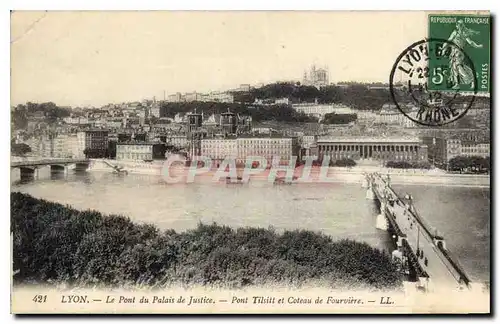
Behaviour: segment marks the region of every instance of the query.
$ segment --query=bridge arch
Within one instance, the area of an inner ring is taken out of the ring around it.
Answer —
[[[20,178],[23,179],[34,179],[38,178],[38,168],[35,166],[26,166],[18,168],[20,169]]]
[[[53,172],[62,173],[66,173],[68,168],[66,164],[51,164],[50,167],[50,171]]]

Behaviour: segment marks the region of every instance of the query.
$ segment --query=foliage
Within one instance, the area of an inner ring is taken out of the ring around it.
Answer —
[[[448,167],[450,171],[457,171],[464,172],[462,171],[481,172],[486,172],[490,170],[490,158],[485,158],[478,156],[457,156],[451,159],[450,159],[448,163]]]
[[[28,118],[26,108],[20,105],[12,110],[11,111],[11,118],[12,128],[15,129],[26,129],[28,126]]]
[[[257,89],[252,89],[246,93],[235,93],[235,101],[251,103],[256,99],[271,99],[287,97],[294,103],[310,103],[314,102],[323,103],[332,103],[343,104],[361,110],[379,110],[382,105],[390,101],[390,94],[388,89],[388,85],[376,84],[370,84],[381,87],[377,89],[371,88],[366,84],[354,83],[352,82],[343,86],[328,85],[319,89],[312,86],[306,86],[299,83],[279,82],[280,83],[269,84]]]
[[[113,159],[117,158],[116,157],[116,155],[117,141],[109,141],[108,144],[107,157]]]
[[[23,156],[26,154],[31,152],[32,151],[29,145],[28,145],[24,143],[12,143],[11,146],[11,154],[15,156]]]
[[[353,159],[347,158],[343,158],[338,160],[332,161],[330,161],[330,166],[343,167],[352,167],[356,165],[356,163]]]
[[[57,106],[55,103],[51,102],[39,103],[41,104],[28,102],[27,101],[26,105],[21,104],[16,106],[11,112],[11,117],[14,129],[24,129],[27,127],[29,118],[34,116],[37,114],[41,114],[44,120],[50,123],[56,122],[59,118],[69,117],[71,114],[71,109]]]
[[[86,158],[103,158],[110,157],[110,153],[109,148],[104,149],[90,148],[86,148],[83,152]]]
[[[153,151],[152,153],[153,159],[163,159],[165,158],[165,154],[170,147],[174,148],[173,147],[164,143],[160,143],[162,144],[154,144],[152,149]]]
[[[165,287],[172,284],[213,286],[237,288],[252,285],[262,285],[275,283],[301,285],[311,280],[322,280],[332,285],[339,282],[347,282],[351,285],[382,289],[400,287],[402,280],[389,255],[366,244],[347,240],[333,241],[330,236],[303,230],[286,231],[280,235],[272,229],[254,228],[239,228],[235,230],[226,226],[199,224],[197,228],[181,233],[172,230],[161,231],[151,224],[135,224],[125,217],[116,215],[104,216],[94,210],[78,211],[69,207],[39,199],[20,193],[11,193],[11,229],[13,237],[13,267],[16,272],[14,283],[60,283],[83,286],[100,284],[109,286],[142,285],[150,287]]]
[[[188,113],[195,110],[201,113],[208,114],[219,114],[230,110],[231,112],[252,117],[253,121],[259,122],[260,121],[269,120],[289,122],[315,122],[318,120],[314,117],[308,116],[303,113],[295,111],[294,109],[287,105],[255,106],[251,106],[247,104],[239,103],[204,102],[203,102],[162,102],[160,110],[161,116],[173,118],[178,113]]]
[[[431,166],[429,162],[419,162],[399,161],[387,161],[385,165],[385,166],[389,168],[408,169],[430,169]]]
[[[348,124],[357,120],[357,114],[344,114],[328,113],[330,114],[325,114],[324,118],[321,123],[328,124]]]

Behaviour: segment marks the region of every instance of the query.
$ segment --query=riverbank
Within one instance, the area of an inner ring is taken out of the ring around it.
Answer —
[[[391,179],[391,183],[396,184],[433,185],[467,187],[490,188],[490,176],[482,174],[451,174],[439,169],[432,169],[428,170],[420,169],[395,169],[376,166],[357,166],[349,168],[343,167],[328,167],[326,172],[318,167],[313,167],[308,175],[304,170],[304,166],[300,166],[294,170],[294,183],[326,182],[349,183],[362,183],[366,173],[378,172],[385,175],[389,174]],[[168,169],[164,168],[164,161],[139,162],[131,161],[101,160],[92,160],[88,171],[107,172],[112,172],[110,165],[120,166],[129,173],[137,174],[154,175],[165,178],[169,176],[173,178],[179,178],[179,182],[210,182],[212,181],[219,182],[219,179],[213,180],[218,176],[216,169],[196,171],[196,175],[189,167],[177,167],[173,166]],[[248,175],[251,181],[269,181],[270,170],[268,169],[263,171],[251,170],[252,174]],[[238,177],[244,178],[244,169],[238,169],[236,173]],[[191,171],[192,177],[188,178],[187,176]],[[302,177],[307,174],[307,179]],[[284,176],[283,172],[280,176]],[[326,178],[322,180],[322,176]]]
[[[195,285],[229,288],[272,285],[302,286],[320,282],[328,287],[370,289],[380,290],[401,288],[402,280],[388,254],[366,244],[344,239],[335,242],[330,236],[315,232],[300,230],[277,232],[272,229],[245,227],[234,229],[226,226],[198,224],[198,228],[179,233],[172,230],[160,231],[156,226],[149,224],[136,224],[126,217],[115,215],[106,216],[96,211],[82,211],[20,193],[11,193],[11,227],[13,239],[13,257],[14,281],[16,285],[27,284],[59,285],[83,287],[95,285],[103,286],[164,288],[174,285],[188,287]]]

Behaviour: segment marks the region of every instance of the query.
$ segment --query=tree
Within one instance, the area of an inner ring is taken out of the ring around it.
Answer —
[[[153,149],[152,156],[153,154],[153,159],[164,159],[167,151],[167,145],[163,143],[159,144],[155,144],[153,145]]]
[[[108,149],[107,153],[108,153],[107,157],[111,159],[117,158],[116,157],[116,152],[117,142],[115,141],[109,141],[108,144]]]
[[[418,162],[398,161],[387,161],[385,165],[385,166],[389,168],[410,169],[410,168],[415,169],[430,169],[431,165],[429,162]]]
[[[352,167],[356,165],[356,163],[353,159],[347,158],[343,158],[338,160],[332,161],[330,162],[330,166],[343,167]]]
[[[449,160],[448,165],[449,170],[454,171],[458,171],[461,173],[470,165],[469,160],[466,156],[457,156]]]
[[[110,153],[108,148],[104,149],[86,148],[83,152],[87,159],[88,158],[104,158],[108,157]]]
[[[14,108],[11,112],[11,116],[12,128],[15,129],[26,129],[28,125],[28,116],[27,118],[28,111],[26,106],[24,105],[18,105],[18,106]]]
[[[17,144],[13,143],[15,144],[11,144],[11,154],[14,155],[19,156],[23,156],[32,151],[29,145],[28,145],[24,143]]]
[[[317,122],[317,118],[295,111],[291,106],[282,104],[278,105],[273,105],[261,107],[254,107],[248,104],[236,103],[206,102],[162,102],[161,106],[162,114],[167,117],[173,118],[178,113],[188,113],[196,110],[201,113],[202,111],[205,115],[218,114],[229,111],[230,109],[231,112],[252,117],[253,121],[257,122],[266,120],[270,120],[288,122]]]
[[[328,124],[348,124],[357,120],[357,114],[345,114],[327,113],[329,114],[325,114],[324,118],[321,123]]]
[[[448,167],[450,171],[458,171],[461,173],[467,170],[474,172],[482,172],[489,171],[490,167],[490,163],[489,158],[485,158],[478,156],[456,156],[449,160]]]

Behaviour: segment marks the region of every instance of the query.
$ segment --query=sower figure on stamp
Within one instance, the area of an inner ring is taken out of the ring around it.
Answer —
[[[448,40],[454,43],[457,46],[451,46],[447,43],[445,43],[442,49],[443,53],[449,46],[451,50],[449,58],[450,70],[449,78],[453,89],[459,89],[461,84],[470,84],[471,89],[474,89],[475,84],[473,72],[472,68],[467,63],[465,60],[464,49],[467,44],[475,48],[482,48],[484,44],[478,44],[469,37],[480,33],[467,27],[466,27],[463,20],[458,20],[455,30],[451,34]]]

